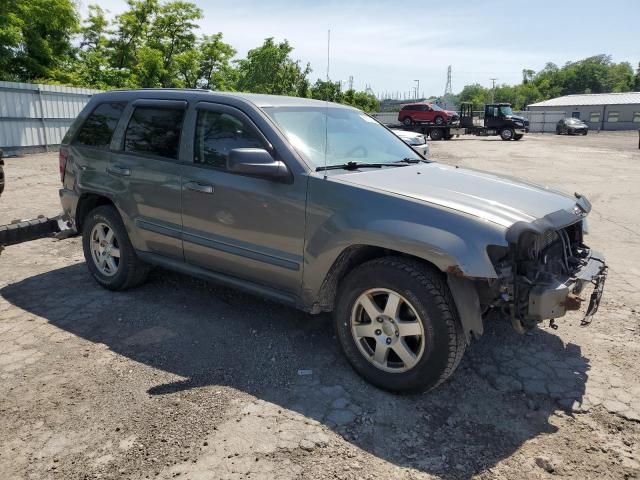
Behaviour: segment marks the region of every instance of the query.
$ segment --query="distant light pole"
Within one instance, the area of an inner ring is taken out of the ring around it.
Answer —
[[[492,103],[496,102],[495,101],[495,86],[497,78],[490,78],[490,79],[492,82]]]
[[[417,86],[415,88],[416,96],[416,100],[418,99],[419,91],[419,86],[420,82],[419,79],[413,81],[417,83]]]

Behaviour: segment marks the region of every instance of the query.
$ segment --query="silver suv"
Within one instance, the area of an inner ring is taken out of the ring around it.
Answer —
[[[584,322],[597,310],[606,274],[605,259],[582,243],[590,203],[580,195],[571,196],[497,176],[428,161],[381,124],[355,108],[300,98],[188,90],[113,91],[94,96],[66,135],[60,150],[61,200],[66,213],[82,236],[87,266],[98,283],[111,290],[125,290],[143,282],[151,266],[159,266],[229,285],[315,313],[333,311],[337,336],[349,362],[364,378],[383,388],[396,391],[434,388],[453,373],[472,337],[483,333],[483,320],[492,310],[508,317],[519,332],[531,328],[544,319],[555,319],[580,306],[583,287],[596,284]]]

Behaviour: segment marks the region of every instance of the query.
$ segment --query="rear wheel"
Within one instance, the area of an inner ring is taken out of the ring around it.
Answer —
[[[442,130],[438,128],[434,128],[430,130],[429,135],[431,139],[435,141],[440,140],[443,138],[444,134]]]
[[[334,314],[337,335],[347,358],[356,371],[368,381],[381,388],[394,391],[425,390],[433,388],[446,380],[454,371],[463,355],[466,344],[452,297],[441,273],[422,263],[399,257],[387,257],[368,262],[354,269],[340,285],[340,294]]]
[[[585,136],[588,134],[588,130],[584,130],[583,132],[583,136],[584,134]]]
[[[405,117],[402,122],[405,126],[409,127],[413,124],[413,120],[409,117]]]
[[[149,270],[148,266],[139,260],[131,243],[121,218],[116,208],[108,205],[99,207],[90,212],[85,219],[83,227],[83,249],[86,263],[95,280],[102,286],[111,290],[124,290],[137,286],[145,280]]]
[[[500,135],[501,139],[505,141],[507,141],[513,139],[515,134],[514,130],[510,128],[506,128],[502,130],[501,129]]]

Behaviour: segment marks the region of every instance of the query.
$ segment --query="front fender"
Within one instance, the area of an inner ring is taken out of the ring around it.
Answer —
[[[475,278],[495,278],[496,274],[486,249],[487,245],[506,245],[504,227],[452,209],[357,187],[349,184],[312,178],[309,189],[303,287],[303,297],[309,301],[317,298],[324,281],[342,252],[355,245],[371,246],[402,253],[426,260],[442,271]]]

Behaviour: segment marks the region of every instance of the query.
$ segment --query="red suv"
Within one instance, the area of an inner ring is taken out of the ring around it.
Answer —
[[[415,123],[429,122],[438,125],[444,125],[452,122],[458,119],[458,116],[456,112],[448,111],[443,109],[437,105],[432,103],[415,103],[404,105],[401,109],[398,116],[398,120],[406,126],[410,126]]]

